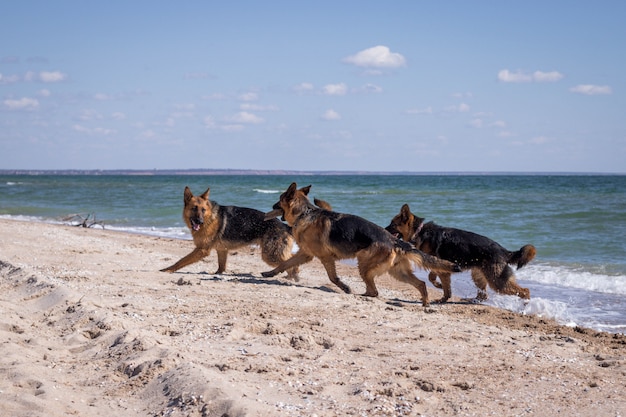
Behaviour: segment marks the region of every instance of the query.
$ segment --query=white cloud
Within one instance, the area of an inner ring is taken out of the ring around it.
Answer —
[[[519,71],[514,73],[509,71],[507,68],[498,72],[498,80],[503,82],[512,83],[532,82],[532,77]]]
[[[74,130],[78,132],[85,133],[89,133],[89,129],[83,126],[77,124],[73,126],[73,130]]]
[[[529,140],[529,143],[534,144],[540,145],[550,141],[550,138],[543,136],[537,136],[539,137],[534,137]]]
[[[569,89],[571,92],[583,94],[588,95],[605,95],[612,94],[612,90],[610,86],[603,85],[605,86],[593,85],[590,84],[586,85],[578,85]]]
[[[49,90],[45,89],[42,89],[37,93],[42,97],[48,97],[52,94],[51,93]]]
[[[93,109],[83,109],[78,117],[79,120],[87,121],[90,120],[99,120],[103,119],[102,115],[95,110]]]
[[[39,101],[36,99],[24,97],[16,100],[12,99],[7,99],[3,102],[6,107],[12,110],[31,110],[35,109],[39,107]]]
[[[503,69],[498,72],[498,80],[502,82],[513,83],[542,82],[556,82],[560,80],[565,76],[557,71],[546,72],[540,71],[536,71],[531,74],[519,70],[515,72],[512,72],[507,69]]]
[[[0,74],[0,84],[10,84],[18,82],[20,79],[20,77],[16,75],[11,75],[7,76],[7,75]]]
[[[462,103],[457,106],[458,105],[447,106],[449,107],[444,108],[445,111],[450,112],[469,112],[470,108],[469,104],[463,103]]]
[[[363,50],[354,55],[344,58],[343,62],[366,68],[398,68],[406,65],[406,59],[400,53],[392,53],[388,47],[380,45]]]
[[[226,94],[220,93],[213,93],[208,95],[204,95],[200,98],[207,100],[224,100],[228,99],[228,96]]]
[[[46,83],[59,82],[64,80],[68,77],[64,74],[58,71],[53,72],[49,72],[43,71],[39,73],[39,80]]]
[[[76,131],[82,133],[84,133],[90,135],[94,134],[97,135],[106,136],[117,133],[117,131],[116,130],[99,127],[98,127],[91,129],[81,125],[75,124],[72,128]]]
[[[242,111],[232,116],[229,120],[236,123],[251,124],[256,124],[263,123],[264,119],[260,117],[248,112]]]
[[[340,114],[334,110],[332,109],[328,109],[322,116],[321,115],[322,119],[330,121],[335,120],[340,120],[341,118]]]
[[[555,82],[560,80],[564,77],[563,76],[562,74],[556,71],[546,72],[539,71],[535,71],[533,74],[533,80],[537,82]]]
[[[120,112],[115,112],[111,114],[111,117],[115,120],[122,120],[126,119],[126,115],[124,113]]]
[[[329,95],[345,95],[347,92],[347,87],[345,83],[341,83],[337,84],[329,84],[323,87],[323,90],[324,94]]]
[[[279,109],[277,106],[273,105],[266,105],[266,106],[248,103],[243,103],[240,105],[240,109],[244,111],[278,111]]]
[[[237,124],[226,124],[228,125],[224,125],[220,126],[220,129],[227,132],[233,132],[242,131],[244,128],[244,126]]]
[[[303,82],[293,87],[293,90],[299,93],[309,92],[314,90],[314,88],[313,84],[307,82]]]
[[[354,92],[359,93],[382,93],[383,91],[382,87],[378,86],[374,84],[368,83],[358,88],[353,90]]]

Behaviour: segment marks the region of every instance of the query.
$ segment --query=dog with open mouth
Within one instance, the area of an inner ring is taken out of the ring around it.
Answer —
[[[294,240],[289,227],[277,219],[270,221],[265,221],[265,214],[258,210],[246,207],[232,206],[223,206],[209,199],[210,187],[202,195],[194,196],[189,187],[185,187],[184,198],[183,218],[192,235],[195,246],[194,250],[174,264],[160,271],[167,272],[174,272],[191,264],[199,261],[210,254],[213,249],[217,252],[218,262],[218,268],[215,274],[221,274],[225,271],[229,251],[242,247],[256,244],[260,246],[262,258],[267,264],[273,267],[279,265],[286,260],[291,257]],[[298,273],[298,267],[286,269],[288,277],[297,281]]]

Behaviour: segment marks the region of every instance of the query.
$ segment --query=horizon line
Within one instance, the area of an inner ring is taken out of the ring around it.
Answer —
[[[600,172],[578,171],[377,171],[355,170],[298,170],[276,169],[248,169],[226,168],[159,169],[153,169],[0,169],[0,175],[131,175],[251,175],[417,175],[547,175],[626,175],[626,172]]]

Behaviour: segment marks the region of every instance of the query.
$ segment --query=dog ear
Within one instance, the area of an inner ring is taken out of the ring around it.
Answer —
[[[281,201],[282,200],[284,196],[285,199],[292,199],[295,194],[297,187],[297,185],[294,181],[283,194],[281,197]]]
[[[303,187],[299,190],[304,193],[304,194],[308,196],[309,193],[312,186],[313,185],[309,185],[305,187]]]
[[[189,187],[187,185],[184,190],[184,203],[187,204],[193,197],[193,195]]]
[[[408,204],[405,203],[402,207],[400,213],[401,216],[404,221],[408,221],[410,219],[411,215],[410,209]]]
[[[208,200],[209,195],[210,191],[210,187],[206,188],[208,189],[199,197],[205,200]]]

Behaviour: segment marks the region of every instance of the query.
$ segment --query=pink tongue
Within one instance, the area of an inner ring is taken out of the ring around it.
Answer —
[[[198,231],[200,229],[200,225],[198,224],[194,224],[193,226],[193,230],[196,231]]]

